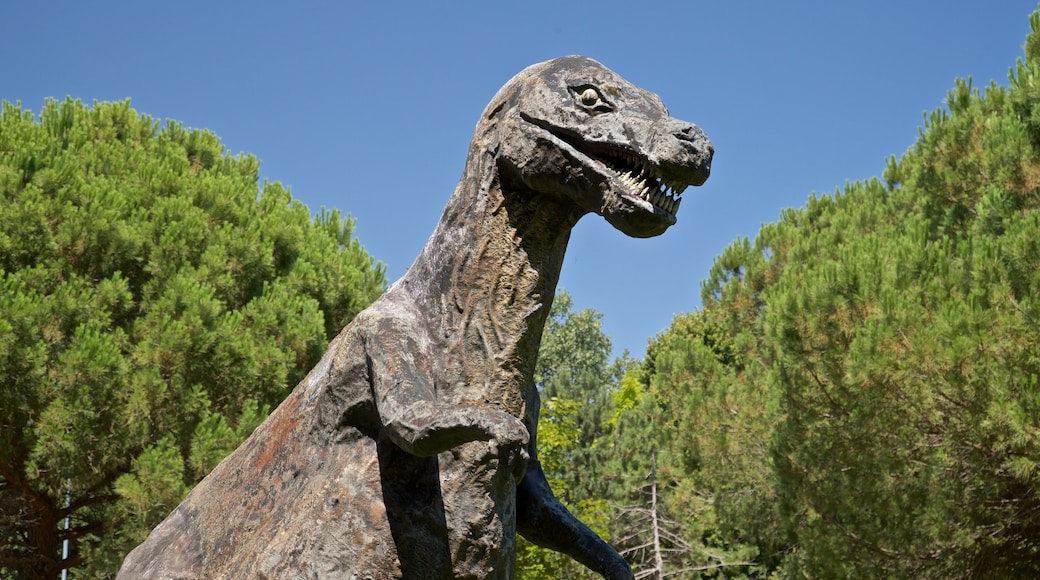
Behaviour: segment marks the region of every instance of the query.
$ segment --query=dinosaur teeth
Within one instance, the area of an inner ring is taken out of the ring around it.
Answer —
[[[615,169],[619,180],[634,197],[646,201],[667,212],[674,214],[678,208],[679,197],[687,187],[685,183],[670,181],[658,176],[651,165],[644,161],[635,161],[625,169],[619,168]],[[621,154],[614,157],[625,158]]]

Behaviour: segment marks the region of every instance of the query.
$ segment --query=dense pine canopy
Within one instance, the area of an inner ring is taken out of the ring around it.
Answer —
[[[85,104],[48,101],[39,115],[5,102],[0,117],[0,576],[55,577],[61,567],[61,541],[73,540],[68,561],[78,576],[95,577],[114,573],[126,552],[178,503],[189,488],[239,444],[320,357],[330,337],[385,288],[383,271],[352,237],[353,222],[332,210],[315,218],[278,183],[259,184],[256,158],[229,155],[214,134],[156,121],[131,109],[128,102]]]
[[[764,226],[755,240],[734,242],[717,260],[702,290],[704,309],[676,320],[670,330],[653,343],[647,362],[649,391],[669,401],[657,409],[676,434],[670,444],[685,481],[712,498],[717,537],[750,547],[759,564],[747,573],[765,575],[771,570],[828,577],[1026,577],[1040,575],[1040,207],[1040,18],[1035,13],[1024,59],[1011,70],[1009,87],[991,85],[982,92],[959,80],[943,108],[928,116],[917,143],[903,157],[889,161],[883,180],[853,183],[831,196],[812,197],[804,208],[786,211],[778,222]]]

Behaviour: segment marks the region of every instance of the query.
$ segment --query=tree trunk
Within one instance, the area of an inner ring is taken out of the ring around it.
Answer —
[[[31,565],[27,568],[28,578],[55,578],[60,572],[60,556],[61,542],[58,529],[58,519],[52,506],[44,502],[43,498],[37,497],[31,503],[35,517],[28,524],[28,541],[32,561]]]
[[[13,512],[3,514],[4,523],[9,523],[16,529],[3,533],[3,542],[0,546],[0,568],[18,578],[56,578],[61,569],[61,548],[62,534],[57,527],[61,515],[51,499],[33,489],[9,467],[0,463],[0,482],[3,486],[6,497],[2,507]]]
[[[658,504],[656,476],[656,449],[651,454],[651,463],[650,482],[651,500],[650,511],[652,535],[652,547],[654,558],[655,578],[658,580],[663,580],[664,576],[664,562],[661,541],[660,525],[657,502]]]

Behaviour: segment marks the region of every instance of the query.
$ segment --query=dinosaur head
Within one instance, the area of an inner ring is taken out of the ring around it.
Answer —
[[[702,130],[694,124],[672,118],[658,95],[638,88],[592,59],[572,55],[531,66],[512,79],[491,102],[482,120],[495,133],[499,167],[532,190],[564,197],[577,205],[580,213],[597,212],[617,229],[632,237],[649,237],[661,234],[675,222],[683,191],[690,185],[701,185],[708,177],[714,148]]]

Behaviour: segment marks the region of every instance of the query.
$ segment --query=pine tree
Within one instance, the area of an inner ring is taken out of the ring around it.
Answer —
[[[718,258],[702,291],[703,311],[676,321],[653,353],[649,382],[656,392],[678,393],[672,419],[686,454],[687,481],[711,497],[722,543],[754,545],[762,573],[832,577],[1031,577],[1040,574],[1040,350],[1040,112],[1040,13],[1034,13],[1024,58],[1012,69],[1009,87],[992,84],[981,92],[969,80],[957,81],[944,107],[927,116],[918,141],[902,158],[889,160],[883,179],[852,183],[830,196],[813,196],[803,208],[785,211],[777,223],[764,226],[754,241],[738,240]]]
[[[657,473],[656,450],[650,450],[650,470],[646,477],[646,483],[640,490],[645,497],[645,503],[619,507],[622,523],[618,526],[627,532],[618,540],[622,548],[620,553],[634,564],[634,574],[636,579],[649,578],[661,580],[670,574],[666,570],[666,562],[670,564],[675,560],[680,560],[691,551],[691,546],[681,535],[671,530],[679,525],[665,516],[660,497]]]
[[[227,453],[237,446],[319,358],[331,336],[384,289],[384,273],[352,236],[353,221],[332,210],[315,218],[278,183],[259,184],[256,158],[229,155],[213,133],[159,123],[132,110],[128,102],[84,104],[47,101],[38,118],[20,106],[4,103],[0,117],[0,577],[55,577],[63,567],[84,578],[112,575],[126,553]],[[69,557],[61,556],[64,540],[72,542]]]
[[[659,534],[667,537],[668,558],[634,559],[643,571],[653,570],[665,576],[740,577],[761,571],[762,553],[748,542],[748,530],[734,529],[732,513],[754,510],[760,517],[764,515],[761,504],[768,501],[761,485],[752,489],[745,484],[764,472],[750,450],[764,447],[760,429],[751,428],[758,422],[743,423],[731,411],[735,392],[718,388],[732,375],[726,367],[740,362],[721,328],[707,319],[703,312],[677,316],[669,330],[649,342],[646,359],[623,378],[618,396],[635,401],[633,405],[618,404],[616,454],[623,461],[621,470],[629,479],[627,503],[620,512],[651,515],[655,511]],[[727,479],[735,468],[742,469],[740,485]],[[722,397],[724,413],[708,402],[715,396]],[[631,532],[640,529],[623,520],[617,529]],[[652,535],[648,527],[638,536],[645,544]],[[768,517],[758,527],[768,529]],[[745,456],[731,454],[738,448]],[[747,393],[739,393],[748,402]]]

